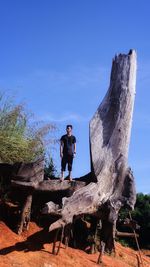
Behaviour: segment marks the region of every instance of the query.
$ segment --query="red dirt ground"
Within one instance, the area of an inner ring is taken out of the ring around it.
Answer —
[[[59,255],[55,256],[51,254],[52,248],[52,244],[47,243],[49,242],[48,234],[43,229],[38,227],[34,222],[30,223],[30,228],[28,232],[23,234],[19,236],[13,232],[6,226],[4,222],[0,222],[0,267],[90,267],[94,267],[98,266],[96,262],[98,258],[98,253],[90,255],[81,250],[69,248],[65,249],[62,245]],[[116,243],[116,256],[103,255],[103,264],[100,266],[111,267],[136,267],[140,266],[144,267],[150,267],[150,257],[144,255],[142,251],[143,266],[138,262],[138,253],[130,248],[126,248],[122,246],[118,243]],[[149,251],[145,251],[146,254],[150,254]]]

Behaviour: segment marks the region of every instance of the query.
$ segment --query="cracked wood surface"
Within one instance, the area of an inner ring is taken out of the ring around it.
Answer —
[[[55,222],[50,226],[50,231],[72,222],[74,216],[85,214],[90,214],[98,212],[105,206],[105,210],[108,210],[107,220],[108,222],[115,223],[119,209],[124,205],[126,205],[133,209],[136,199],[136,195],[133,175],[131,170],[128,166],[128,148],[129,148],[134,102],[136,78],[136,52],[132,49],[127,55],[123,54],[116,55],[113,61],[109,89],[104,99],[94,115],[90,122],[90,143],[91,165],[91,172],[95,177],[97,182],[88,184],[88,185],[74,192],[72,196],[64,199],[61,211],[61,218]]]

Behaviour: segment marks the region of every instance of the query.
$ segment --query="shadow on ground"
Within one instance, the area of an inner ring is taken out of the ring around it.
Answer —
[[[44,244],[48,243],[52,243],[54,239],[55,233],[56,233],[55,231],[50,233],[46,230],[44,229],[28,237],[27,240],[26,240],[22,242],[17,242],[15,245],[4,248],[0,250],[0,255],[5,255],[14,251],[22,251],[26,252],[33,251],[39,251],[43,249],[44,249]]]

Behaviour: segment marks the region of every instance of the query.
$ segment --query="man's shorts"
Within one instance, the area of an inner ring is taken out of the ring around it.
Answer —
[[[73,156],[71,155],[65,155],[67,156],[63,156],[61,163],[61,171],[65,171],[66,169],[66,164],[68,164],[68,171],[72,171]]]

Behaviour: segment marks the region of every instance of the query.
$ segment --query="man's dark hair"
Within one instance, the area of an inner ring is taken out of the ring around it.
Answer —
[[[72,125],[68,125],[67,124],[66,129],[70,127],[72,130],[73,126]]]

